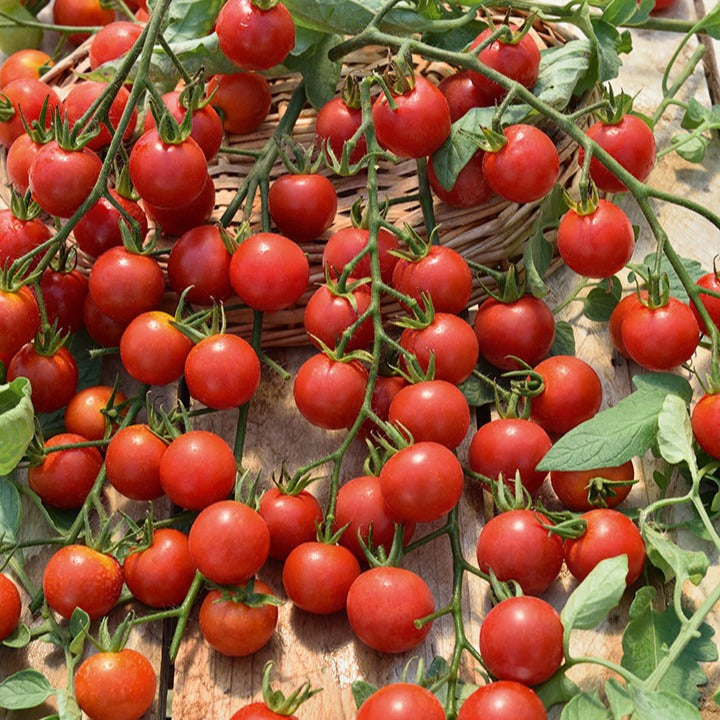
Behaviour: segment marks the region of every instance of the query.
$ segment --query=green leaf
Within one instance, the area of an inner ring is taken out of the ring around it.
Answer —
[[[472,373],[463,383],[458,386],[471,407],[478,407],[495,402],[495,397],[494,384],[490,378],[486,380],[478,377]]]
[[[686,720],[702,720],[702,717],[696,706],[685,699],[667,690],[647,691],[633,685],[631,690],[635,708],[635,717],[639,720]]]
[[[613,716],[613,720],[622,720],[631,715],[634,709],[634,705],[627,689],[614,678],[609,678],[605,685],[605,692]]]
[[[70,619],[69,628],[73,638],[69,648],[72,653],[79,656],[83,651],[85,641],[91,624],[90,618],[87,612],[80,608],[75,608]]]
[[[678,155],[689,162],[696,163],[700,163],[704,160],[707,147],[709,143],[709,139],[701,135],[692,136],[688,133],[679,133],[671,138],[671,146]]]
[[[0,385],[0,475],[5,475],[14,469],[23,456],[34,434],[34,413],[31,398],[31,384],[25,377],[19,377],[8,384]]]
[[[719,707],[720,705],[720,687],[715,693],[713,696],[713,700]]]
[[[602,19],[606,22],[616,26],[623,25],[635,25],[644,23],[649,18],[650,12],[654,6],[654,0],[643,0],[639,3],[635,0],[612,0],[605,8],[602,15]]]
[[[298,56],[289,56],[284,63],[289,70],[301,72],[304,78],[306,95],[309,102],[317,109],[321,107],[335,96],[342,66],[340,62],[329,61],[328,51],[343,39],[337,35],[323,35],[316,44],[311,45],[305,52]]]
[[[636,456],[642,456],[655,442],[658,430],[658,417],[668,394],[676,394],[688,402],[692,396],[691,386],[684,378],[670,373],[649,373],[632,378],[637,390],[619,401],[615,406],[601,412],[564,435],[555,443],[537,466],[537,470],[584,470],[619,465]]]
[[[566,676],[565,672],[556,672],[552,678],[534,689],[547,709],[557,704],[565,703],[581,692],[576,684]]]
[[[658,568],[663,572],[666,584],[676,577],[678,583],[682,585],[687,578],[697,586],[705,576],[709,567],[709,561],[705,552],[684,550],[646,523],[642,529],[642,534],[645,541],[648,557],[654,566]]]
[[[617,77],[622,63],[619,54],[622,50],[628,52],[630,48],[625,43],[629,35],[621,35],[614,26],[602,20],[593,20],[592,23],[597,44],[598,64],[598,82],[604,83]]]
[[[41,28],[17,27],[0,28],[0,52],[6,56],[23,49],[40,47],[43,36]],[[16,20],[25,21],[36,21],[35,17],[19,2],[13,2],[9,4],[3,3],[2,11]],[[7,19],[3,18],[1,22],[6,23]]]
[[[542,51],[538,78],[532,90],[533,94],[544,102],[559,110],[565,109],[573,95],[579,80],[589,68],[592,49],[590,41],[586,39],[578,39]]]
[[[18,649],[26,647],[32,639],[30,630],[25,623],[20,623],[10,635],[4,639],[2,644],[11,648]]]
[[[70,528],[77,517],[79,510],[66,510],[45,506],[37,495],[33,492],[23,493],[22,513],[23,527],[41,527],[39,520],[41,519],[53,530],[60,535],[64,534]]]
[[[665,255],[663,255],[660,268],[668,277],[670,289],[670,294],[683,302],[688,302],[689,298],[680,279]],[[708,271],[696,259],[680,257],[680,259],[685,270],[695,282]],[[648,267],[653,267],[655,260],[655,253],[647,254],[640,265],[630,265],[630,269],[637,269],[646,272]],[[632,272],[628,275],[630,282],[634,282],[635,274]]]
[[[60,690],[57,695],[58,712],[59,720],[82,720],[82,713],[79,707],[76,699],[74,695],[64,690]],[[108,702],[112,702],[112,698],[108,698]]]
[[[607,707],[603,704],[599,694],[596,690],[592,692],[585,692],[577,695],[568,702],[563,709],[560,720],[610,720],[611,716]]]
[[[571,356],[575,356],[575,341],[573,327],[568,321],[557,321],[555,327],[555,338],[549,353],[550,356],[564,355]]]
[[[10,710],[16,710],[32,708],[41,704],[54,694],[55,690],[44,675],[34,669],[24,669],[8,677],[0,683],[0,707]]]
[[[607,322],[622,296],[622,286],[620,280],[615,276],[602,280],[598,285],[590,290],[583,300],[584,304],[583,313],[589,319],[596,322]]]
[[[694,475],[697,471],[695,454],[693,448],[693,434],[687,404],[677,395],[670,394],[665,399],[658,417],[658,433],[657,438],[658,448],[662,457],[671,464],[675,465],[685,462]]]
[[[17,541],[18,533],[20,528],[21,512],[20,496],[16,486],[11,481],[9,477],[0,477],[0,536],[4,543],[13,543]]]
[[[462,51],[466,47],[487,27],[486,23],[475,20],[460,27],[446,31],[425,33],[422,37],[423,42],[438,48],[456,52]]]
[[[704,17],[695,27],[696,32],[703,31],[717,40],[720,40],[720,5],[716,2],[713,7],[706,13]]]
[[[621,664],[641,679],[647,679],[666,655],[668,649],[680,632],[681,628],[680,622],[672,607],[659,614],[651,607],[657,591],[652,586],[645,586],[638,590],[630,609],[630,618],[622,639],[623,655]],[[715,662],[718,657],[717,649],[712,639],[714,631],[706,622],[698,628],[698,636],[692,638],[681,654],[660,680],[662,687],[670,693],[676,693],[697,706],[699,696],[698,687],[707,683],[707,677],[698,662]],[[686,716],[677,715],[674,720]]]
[[[353,696],[357,709],[359,709],[366,699],[378,690],[378,687],[362,680],[358,680],[353,682],[351,687]]]
[[[196,0],[173,0],[170,4],[166,15],[163,33],[165,40],[171,44],[177,41],[200,37],[211,34],[218,14],[223,5],[223,0],[204,0],[200,2]]]
[[[561,613],[561,618],[566,636],[573,629],[592,629],[605,619],[610,611],[617,606],[626,588],[626,579],[628,571],[628,560],[626,555],[603,559],[578,586],[569,597]]]

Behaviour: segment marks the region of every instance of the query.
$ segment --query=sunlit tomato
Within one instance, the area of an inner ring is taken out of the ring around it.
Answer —
[[[418,646],[427,637],[433,622],[427,622],[418,629],[414,622],[431,614],[435,609],[433,597],[429,587],[421,577],[415,573],[398,567],[376,567],[362,573],[352,584],[347,599],[347,615],[354,632],[363,643],[380,652],[393,653],[405,652]]]
[[[25,344],[32,341],[40,325],[40,314],[37,302],[29,287],[24,286],[15,292],[0,290],[0,361],[7,367],[15,353]]]
[[[16,138],[25,133],[25,128],[22,121],[22,116],[30,127],[39,118],[43,105],[47,100],[46,125],[49,127],[55,109],[61,105],[61,101],[54,89],[44,82],[31,78],[21,78],[11,82],[2,88],[2,94],[8,103],[12,105],[14,111],[11,117],[7,120],[0,122],[0,144],[8,148]]]
[[[438,87],[445,96],[449,106],[452,123],[463,117],[471,108],[493,105],[493,101],[473,82],[471,71],[460,71],[443,78]]]
[[[40,285],[48,323],[52,324],[56,322],[58,329],[68,332],[78,332],[83,326],[83,306],[88,293],[88,280],[80,271],[76,270],[65,272],[46,269],[42,275]]]
[[[36,143],[27,133],[23,133],[13,140],[8,150],[6,157],[6,168],[7,178],[17,192],[25,194],[29,186],[29,167],[38,151],[42,148],[42,144]]]
[[[315,122],[315,128],[316,140],[318,144],[325,144],[339,160],[342,158],[344,146],[360,128],[362,121],[362,112],[360,108],[349,107],[345,102],[342,97],[338,96],[328,101],[318,112]],[[367,151],[366,139],[361,134],[349,157],[349,162],[353,164],[359,162]]]
[[[236,134],[245,134],[253,132],[260,127],[269,113],[272,101],[272,97],[267,81],[263,75],[251,72],[244,72],[230,75],[215,75],[208,84],[208,96],[212,95],[211,104],[221,113],[223,125],[226,132]]]
[[[143,24],[126,21],[115,21],[106,25],[94,35],[89,50],[89,56],[90,68],[93,70],[105,63],[118,58],[127,53],[136,42],[143,30]]]
[[[418,685],[402,682],[384,686],[367,698],[359,709],[356,720],[416,720],[420,718],[424,720],[444,720],[445,714],[441,703],[430,691]]]
[[[693,435],[702,449],[712,457],[720,459],[720,434],[716,431],[720,425],[720,395],[713,393],[707,393],[700,398],[693,409],[691,418]]]
[[[319,348],[324,344],[332,349],[336,348],[345,330],[352,326],[369,307],[371,300],[371,294],[368,285],[360,285],[347,294],[337,294],[326,284],[322,284],[309,299],[304,312],[304,327],[311,341]],[[345,346],[346,352],[366,347],[371,343],[374,335],[373,318],[369,316],[355,329]]]
[[[506,720],[510,717],[525,720],[547,720],[547,714],[543,703],[535,692],[522,683],[511,681],[496,681],[480,687],[469,696],[462,705],[456,720]]]
[[[123,565],[124,578],[129,590],[137,600],[151,607],[162,608],[178,605],[183,601],[194,579],[196,568],[190,555],[187,535],[175,529],[169,528],[162,528],[154,531],[150,547],[132,552],[125,558]]]
[[[77,27],[107,25],[114,20],[115,14],[113,8],[105,8],[99,0],[55,0],[53,7],[53,20],[54,24]],[[78,32],[69,34],[67,39],[74,44],[78,45],[89,37],[89,33]]]
[[[611,508],[620,504],[630,492],[635,475],[634,467],[632,461],[627,461],[621,465],[597,469],[577,471],[551,471],[550,480],[554,491],[560,501],[569,509],[575,511],[586,511],[596,507],[606,506]],[[616,485],[592,483],[593,479],[624,483]]]
[[[323,269],[327,267],[332,278],[337,279],[343,271],[346,265],[362,252],[366,252],[354,267],[350,276],[357,279],[371,276],[370,256],[365,250],[369,242],[369,230],[361,228],[348,227],[335,232],[328,240],[325,246],[322,259]],[[398,258],[390,252],[399,249],[399,243],[396,235],[385,229],[379,229],[377,239],[381,279],[389,284]]]
[[[85,299],[83,307],[83,321],[85,328],[92,339],[99,345],[103,347],[117,347],[127,323],[118,322],[114,320],[100,311],[95,304],[89,293]]]
[[[44,67],[49,68],[54,64],[52,58],[43,51],[31,48],[26,48],[15,52],[7,57],[0,67],[0,88],[3,88],[14,80],[24,78],[39,79],[40,75],[40,70]]]
[[[15,629],[18,625],[22,609],[20,594],[14,582],[5,575],[0,575],[0,642],[8,637]]]
[[[205,182],[197,197],[179,208],[163,208],[152,204],[143,199],[143,206],[149,219],[167,235],[179,236],[193,228],[207,223],[212,215],[215,208],[215,185],[212,178],[208,173],[205,178]]]
[[[428,166],[428,179],[433,193],[442,201],[454,207],[467,208],[476,207],[484,202],[493,194],[485,179],[482,168],[484,151],[477,151],[459,173],[452,187],[448,189],[443,186],[436,174],[432,157],[430,159]]]
[[[51,237],[50,229],[40,219],[22,220],[16,218],[10,209],[2,209],[0,213],[0,268],[9,266],[15,260],[31,252]],[[36,259],[31,263],[31,267],[35,266],[41,257],[36,255]]]
[[[705,308],[706,308],[711,319],[716,326],[720,326],[720,297],[715,297],[709,294],[700,291],[700,299]],[[720,293],[720,281],[715,273],[713,272],[704,275],[697,280],[697,285],[701,288]],[[704,322],[700,316],[694,303],[690,303],[690,307],[694,314],[700,328],[701,332],[707,334],[707,329]]]
[[[258,510],[266,524],[270,534],[270,557],[281,560],[285,559],[293,549],[301,544],[315,539],[318,525],[323,519],[322,510],[316,498],[306,490],[291,494],[283,492],[277,487],[272,487],[263,493]]]
[[[268,195],[268,208],[273,221],[281,233],[299,242],[312,240],[320,236],[333,223],[337,210],[337,194],[333,185],[327,177],[316,173],[284,174],[272,183]]]
[[[73,432],[83,436],[90,440],[99,440],[105,436],[108,423],[108,415],[102,411],[110,410],[110,415],[121,416],[126,414],[126,410],[117,408],[127,401],[127,397],[120,391],[106,385],[97,385],[82,389],[69,401],[65,414],[65,425],[68,432]],[[112,432],[117,428],[117,421],[110,424]],[[109,406],[112,397],[112,407]]]

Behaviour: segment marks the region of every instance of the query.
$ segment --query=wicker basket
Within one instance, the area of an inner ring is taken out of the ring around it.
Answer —
[[[521,259],[531,225],[536,218],[538,203],[519,205],[494,197],[481,206],[467,209],[454,208],[436,200],[435,210],[440,242],[456,250],[466,258],[488,266],[504,265]],[[350,211],[353,203],[365,193],[365,173],[353,176],[332,178],[338,193],[338,211],[333,226],[317,240],[301,244],[309,259],[311,272],[309,289],[294,308],[264,315],[263,345],[268,346],[295,346],[309,343],[303,327],[304,306],[318,284],[324,281],[321,260],[325,242],[332,233],[350,225]],[[379,174],[379,189],[381,198],[385,195],[396,199],[388,214],[388,220],[400,227],[408,224],[422,234],[423,226],[422,211],[417,201],[397,202],[399,198],[417,194],[416,163],[411,160],[396,164],[382,163]],[[273,99],[270,113],[261,127],[251,135],[226,137],[225,144],[238,149],[260,149],[271,136],[298,81],[297,75],[269,79]],[[217,156],[208,168],[216,186],[215,219],[220,217],[251,166],[253,158],[234,155]],[[54,85],[61,97],[65,96],[81,74],[89,71],[87,42],[53,68],[42,78]],[[563,133],[549,129],[560,155],[560,183],[568,188],[579,173],[575,146]],[[343,71],[368,73],[385,65],[385,51],[367,49],[347,58]],[[536,21],[532,33],[540,46],[550,47],[562,44],[570,38],[558,28]],[[307,147],[313,142],[315,111],[307,107],[302,112],[293,132],[294,140]],[[252,314],[249,310],[236,309],[228,312],[228,330],[247,336],[251,333]],[[417,69],[437,83],[453,70],[449,67],[419,58]],[[471,299],[471,305],[481,301],[485,295],[480,283],[476,281]],[[396,303],[388,301],[383,308],[384,316],[390,318],[401,310]],[[93,258],[81,257],[79,264],[82,271],[89,272]],[[287,171],[279,160],[271,174],[271,180]],[[259,201],[253,219],[253,227],[259,226]],[[492,285],[490,278],[482,278],[483,284]],[[226,305],[238,304],[233,298]],[[557,267],[557,258],[550,269]]]

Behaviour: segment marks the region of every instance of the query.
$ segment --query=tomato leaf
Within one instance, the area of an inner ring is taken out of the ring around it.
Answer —
[[[59,720],[82,720],[82,713],[74,696],[74,695],[64,690],[59,690],[57,696],[58,712]]]
[[[609,678],[605,685],[605,692],[613,716],[613,720],[624,720],[627,716],[631,715],[634,709],[634,705],[628,691],[625,686],[620,684],[615,678]]]
[[[673,607],[668,607],[662,614],[654,610],[652,604],[656,594],[655,588],[646,586],[639,589],[630,608],[630,619],[622,638],[623,657],[621,661],[622,665],[641,679],[648,678],[665,656],[668,648],[680,632],[681,626]],[[698,687],[707,683],[707,677],[698,662],[715,662],[718,658],[717,649],[712,639],[715,630],[704,622],[698,629],[698,636],[692,638],[681,654],[661,679],[662,687],[670,693],[676,693],[689,702],[697,704],[699,696]],[[688,716],[678,713],[675,719]]]
[[[18,649],[26,647],[32,639],[30,630],[25,623],[20,623],[13,632],[3,640],[3,645],[10,648]]]
[[[0,707],[10,710],[26,709],[36,707],[44,702],[56,692],[44,675],[34,669],[24,669],[8,677],[0,683]]]
[[[661,410],[658,416],[658,432],[657,439],[659,452],[666,461],[674,465],[685,462],[693,475],[697,472],[696,459],[693,447],[693,434],[687,405],[679,396],[670,394],[665,399]]]
[[[632,378],[637,390],[621,400],[613,407],[607,409],[563,435],[553,446],[537,466],[538,470],[581,470],[618,465],[634,457],[643,455],[655,442],[658,430],[658,417],[668,394],[676,394],[688,403],[692,396],[691,386],[683,377],[669,373],[648,373]],[[584,448],[580,454],[577,448]]]
[[[615,276],[610,278],[604,279],[595,287],[590,290],[583,300],[583,314],[589,319],[596,322],[608,322],[612,312],[617,305],[622,295],[622,286],[620,280]]]
[[[168,9],[164,24],[163,34],[166,41],[170,43],[185,39],[198,38],[210,34],[213,29],[217,16],[223,4],[223,0],[204,0],[200,2],[196,0],[173,0]]]
[[[362,680],[358,680],[353,682],[351,687],[353,696],[357,709],[359,709],[366,699],[378,690],[378,687]]]
[[[705,552],[685,550],[679,547],[666,536],[645,523],[642,529],[642,534],[646,544],[648,557],[654,566],[660,569],[663,573],[666,584],[676,577],[676,582],[682,585],[687,578],[694,584],[698,585],[705,576],[709,567],[709,561]]]
[[[340,76],[342,66],[341,62],[333,62],[328,57],[328,51],[343,39],[336,35],[322,35],[317,42],[311,45],[301,54],[296,56],[292,54],[286,58],[285,65],[289,70],[301,72],[305,81],[305,90],[308,101],[317,109],[334,97]]]
[[[654,6],[654,0],[642,0],[638,3],[637,0],[611,0],[602,12],[602,20],[616,26],[625,25],[623,26],[642,24],[649,18],[650,12]]]
[[[550,356],[565,355],[574,356],[576,349],[573,327],[568,321],[557,321],[555,328],[555,338],[549,353]]]
[[[11,544],[17,541],[18,534],[20,526],[21,512],[21,506],[19,493],[16,487],[8,477],[0,477],[0,538],[4,544]]]
[[[82,654],[84,643],[90,627],[91,622],[88,613],[81,608],[78,607],[74,609],[69,622],[69,629],[72,635],[72,640],[69,647],[70,651],[76,655]]]
[[[460,27],[446,31],[425,33],[422,37],[423,42],[438,48],[458,52],[462,50],[467,46],[487,27],[486,23],[475,20]]]
[[[567,676],[564,672],[557,672],[546,682],[534,688],[534,689],[547,709],[554,705],[567,702],[575,696],[580,693],[579,687],[571,680]]]
[[[610,712],[607,707],[603,704],[598,691],[580,693],[574,697],[565,705],[559,720],[610,720],[611,716]]]
[[[696,163],[700,163],[704,160],[707,146],[710,140],[702,135],[692,135],[688,133],[681,132],[672,137],[670,143],[670,147],[681,157],[689,162]]]
[[[688,302],[689,299],[683,285],[672,266],[663,254],[661,262],[661,271],[667,274],[670,286],[670,294],[683,302]],[[683,266],[693,280],[696,281],[708,271],[695,259],[680,257]],[[655,261],[655,253],[646,255],[640,264],[627,266],[633,271],[638,271],[638,274],[646,274],[647,268],[652,267]],[[630,283],[635,282],[635,272],[631,272],[628,276]]]
[[[34,434],[34,412],[31,400],[31,386],[29,380],[19,377],[8,384],[0,385],[0,475],[5,475],[14,469],[23,456]]]
[[[635,717],[639,720],[676,720],[680,717],[684,720],[701,720],[702,717],[696,706],[685,699],[667,690],[649,691],[633,685],[631,689],[635,710]]]
[[[480,377],[474,373],[469,376],[463,383],[458,386],[471,407],[479,407],[495,402],[495,383],[503,384],[499,377],[499,371],[484,360],[484,358],[480,358],[478,369],[483,377]]]
[[[561,613],[561,618],[566,636],[574,629],[591,629],[597,626],[619,602],[626,588],[626,579],[628,571],[628,560],[626,554],[602,560],[578,586],[569,597]]]
[[[701,30],[715,39],[720,40],[720,6],[716,3],[705,15],[704,17],[695,27],[696,32],[701,31]]]
[[[0,28],[0,52],[6,56],[23,49],[40,47],[43,36],[42,30],[38,28],[22,26],[12,26]],[[15,20],[22,21],[36,21],[35,17],[19,1],[10,3],[3,3],[2,11]],[[3,19],[2,23],[7,23],[7,19]]]

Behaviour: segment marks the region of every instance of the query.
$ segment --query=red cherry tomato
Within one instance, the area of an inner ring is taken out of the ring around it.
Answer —
[[[94,35],[89,50],[89,56],[90,68],[93,70],[105,63],[121,57],[129,51],[138,39],[143,29],[143,24],[126,21],[115,21],[106,25]]]
[[[72,26],[79,28],[89,26],[107,25],[115,19],[115,14],[113,8],[106,8],[101,5],[100,0],[56,0],[53,5],[53,24]],[[89,33],[83,32],[76,32],[67,36],[71,43],[78,45],[89,37]]]
[[[119,407],[127,401],[127,397],[120,391],[105,385],[97,385],[85,388],[76,393],[67,406],[64,419],[66,430],[81,435],[90,440],[99,440],[105,437],[109,418],[104,411],[109,408],[115,415],[125,416],[126,410]],[[112,434],[117,428],[117,422],[112,422],[109,427]],[[112,397],[112,407],[109,405]]]
[[[0,575],[0,642],[12,634],[18,625],[22,609],[20,594],[14,582],[5,575]]]
[[[619,353],[626,358],[630,358],[622,339],[622,325],[630,309],[635,307],[641,305],[640,297],[647,300],[647,291],[641,291],[641,296],[634,292],[622,298],[612,311],[609,321],[608,327],[610,336],[612,343]]]
[[[321,342],[332,349],[336,348],[344,331],[355,323],[358,318],[368,309],[371,301],[371,294],[368,285],[360,285],[348,294],[337,295],[327,284],[323,284],[313,294],[306,305],[304,315],[304,326],[312,343],[321,348]],[[372,341],[374,335],[373,318],[368,316],[354,331],[345,346],[346,352],[367,347]]]
[[[180,236],[193,228],[204,224],[208,222],[215,208],[215,185],[212,178],[208,173],[197,197],[185,204],[180,208],[165,208],[154,205],[143,199],[143,205],[149,219],[167,235]]]
[[[328,178],[316,173],[310,174],[285,174],[272,182],[268,195],[268,208],[273,221],[281,233],[299,242],[312,240],[320,236],[333,223],[337,210],[337,194],[333,185]]]
[[[717,431],[720,421],[720,395],[709,393],[702,396],[693,409],[691,419],[693,433],[696,440],[702,449],[711,456],[720,459],[720,436]]]
[[[454,207],[467,208],[473,208],[483,203],[492,195],[492,191],[486,181],[482,170],[484,151],[477,151],[459,173],[452,187],[448,190],[441,184],[435,172],[432,156],[428,165],[428,179],[433,193],[442,201]]]
[[[284,560],[296,546],[316,539],[317,525],[323,520],[323,512],[316,498],[309,491],[303,490],[296,494],[283,493],[278,487],[272,487],[263,493],[258,512],[267,525],[270,535],[270,558]]]
[[[0,88],[3,88],[14,80],[24,78],[39,79],[40,75],[40,70],[44,67],[50,68],[54,63],[51,57],[41,50],[30,48],[26,48],[17,51],[9,55],[0,66]]]
[[[212,95],[211,104],[221,113],[223,125],[226,132],[236,134],[250,134],[260,127],[265,120],[271,108],[272,97],[267,81],[263,75],[251,72],[243,72],[229,75],[215,75],[208,84],[208,96]]]
[[[16,292],[0,290],[0,361],[7,367],[15,353],[24,345],[33,339],[40,325],[40,314],[37,302],[29,287],[23,286]]]
[[[355,720],[416,720],[420,718],[424,720],[444,720],[445,714],[441,703],[430,691],[418,685],[403,682],[388,685],[381,688],[364,701],[358,712]]]
[[[2,209],[0,213],[0,267],[7,267],[15,260],[34,250],[40,245],[48,240],[51,236],[49,228],[39,219],[21,220],[15,217],[10,209]],[[36,266],[39,259],[36,255],[37,259],[31,263],[31,267]]]
[[[25,128],[22,121],[23,116],[30,127],[34,121],[38,121],[43,105],[47,100],[46,126],[49,127],[53,114],[57,108],[61,106],[61,101],[54,89],[44,82],[31,78],[19,78],[2,87],[2,95],[11,103],[14,112],[8,120],[0,121],[0,144],[6,147],[10,146],[14,140],[25,133]]]
[[[382,420],[388,420],[389,407],[392,400],[399,390],[406,386],[409,383],[401,376],[378,376],[373,387],[371,402],[371,410]],[[378,427],[369,416],[363,423],[360,429],[362,436],[369,437],[371,433],[382,434],[382,429]]]
[[[320,144],[325,143],[332,151],[339,161],[342,157],[345,143],[350,140],[360,127],[362,122],[362,113],[360,108],[349,107],[344,101],[342,97],[335,97],[329,101],[319,110],[315,122],[316,141]],[[358,162],[368,152],[365,137],[361,135],[349,157],[349,162],[353,164]]]
[[[510,717],[525,720],[547,720],[547,714],[544,705],[536,693],[525,685],[512,681],[496,681],[480,687],[469,696],[462,705],[456,720],[506,720]]]
[[[7,179],[19,193],[24,194],[27,190],[29,186],[29,168],[32,161],[37,153],[43,146],[33,141],[27,133],[23,133],[13,140],[8,150],[6,157],[6,167]]]
[[[601,506],[614,507],[620,504],[630,492],[635,475],[634,467],[632,461],[627,461],[621,465],[612,467],[579,471],[551,471],[550,478],[553,489],[558,498],[568,509],[576,511],[585,511]],[[595,478],[600,478],[614,482],[623,482],[628,484],[604,486],[600,494],[594,491],[589,482]]]
[[[267,708],[264,702],[255,702],[245,706],[232,715],[231,720],[299,720],[295,715],[289,716],[276,713]]]
[[[345,266],[365,250],[369,242],[369,230],[351,227],[342,229],[334,233],[327,241],[322,258],[323,270],[327,267],[333,279],[337,279],[343,271]],[[397,237],[388,230],[379,229],[377,239],[381,279],[385,282],[390,283],[398,258],[390,253],[400,247]],[[351,274],[353,278],[371,277],[370,256],[366,253],[355,265]]]
[[[83,306],[88,293],[88,281],[85,275],[77,270],[66,272],[47,269],[42,275],[40,285],[48,323],[52,324],[57,322],[57,328],[69,332],[77,332],[83,328]]]
[[[720,298],[701,292],[700,293],[700,300],[707,310],[711,319],[716,326],[720,324]],[[713,272],[704,275],[697,280],[697,285],[701,288],[703,288],[720,294],[720,281],[715,273]],[[707,334],[707,329],[704,322],[701,318],[693,302],[690,307],[698,323],[701,332]]]
[[[461,71],[445,77],[438,86],[445,96],[449,106],[452,123],[463,117],[471,108],[489,106],[495,104],[483,91],[479,89],[473,81],[471,71]]]
[[[114,320],[100,311],[95,304],[89,293],[85,299],[83,307],[83,322],[86,329],[91,338],[99,345],[103,347],[117,347],[127,323],[121,323]]]

